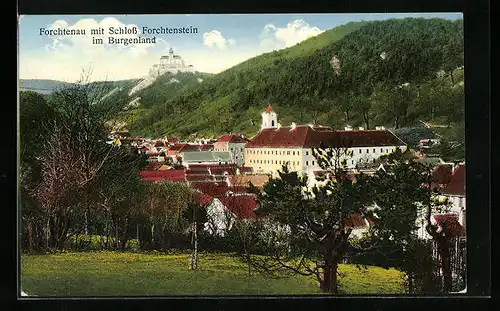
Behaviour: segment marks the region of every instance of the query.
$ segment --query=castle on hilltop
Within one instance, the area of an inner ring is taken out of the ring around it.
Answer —
[[[173,73],[184,72],[194,72],[194,68],[193,65],[186,65],[184,61],[180,55],[175,55],[171,47],[168,55],[165,55],[160,58],[160,63],[155,65],[150,69],[149,74],[151,77],[155,78],[165,73],[169,72]]]

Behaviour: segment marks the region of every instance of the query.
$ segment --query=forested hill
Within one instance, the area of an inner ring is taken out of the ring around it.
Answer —
[[[420,19],[409,18],[383,21],[352,23],[335,28],[287,49],[264,54],[237,65],[194,86],[185,89],[178,95],[163,102],[157,102],[146,110],[142,109],[138,118],[129,127],[137,135],[157,136],[169,134],[187,135],[196,132],[207,135],[216,135],[227,132],[239,132],[251,135],[258,130],[260,123],[260,113],[268,103],[272,104],[278,114],[280,123],[286,125],[292,122],[330,125],[338,128],[348,125],[370,128],[379,125],[397,128],[414,125],[420,120],[438,123],[463,123],[463,29],[462,20]]]

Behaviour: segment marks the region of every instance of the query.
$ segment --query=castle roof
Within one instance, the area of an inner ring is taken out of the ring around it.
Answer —
[[[270,147],[301,147],[305,148],[320,147],[344,148],[355,147],[399,146],[406,144],[391,132],[386,130],[351,130],[347,131],[333,130],[327,127],[300,125],[301,126],[291,127],[284,126],[277,129],[273,128],[267,128],[260,131],[246,146],[247,148]]]

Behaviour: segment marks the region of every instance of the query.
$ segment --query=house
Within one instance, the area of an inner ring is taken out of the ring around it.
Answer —
[[[257,174],[251,175],[248,174],[244,175],[228,175],[227,178],[227,182],[229,186],[237,186],[248,187],[250,182],[255,186],[259,188],[262,188],[264,184],[268,182],[270,178],[270,176],[266,174]]]
[[[458,215],[458,220],[461,225],[465,227],[466,215],[466,196],[465,173],[465,163],[456,165],[451,175],[450,182],[445,185],[441,190],[441,193],[451,204],[450,212],[454,213]]]
[[[204,225],[204,230],[205,230],[212,234],[224,236],[228,230],[230,230],[236,219],[253,219],[256,217],[254,211],[256,205],[255,196],[247,194],[235,195],[224,195],[217,197],[209,195],[199,190],[196,191],[195,196],[196,201],[202,206],[206,208],[208,221]]]
[[[433,170],[432,174],[434,180],[431,187],[438,190],[440,194],[435,198],[442,203],[448,203],[448,206],[442,211],[434,211],[432,217],[441,217],[438,215],[454,215],[459,225],[466,231],[466,197],[465,174],[465,164],[462,163],[455,166],[448,164],[439,165]],[[418,232],[419,237],[425,239],[429,239],[430,237],[425,229],[425,223],[423,215],[418,220],[419,227]]]
[[[175,158],[180,155],[181,152],[184,152],[197,151],[199,150],[197,145],[184,143],[185,144],[175,144],[168,147],[167,147],[166,151],[166,155]]]
[[[276,119],[276,114],[268,107],[262,114],[262,130],[248,142],[245,148],[245,166],[252,167],[254,172],[261,174],[271,174],[275,177],[283,165],[287,164],[290,170],[309,176],[309,180],[314,182],[313,171],[322,169],[318,164],[312,150],[314,148],[345,148],[348,154],[341,156],[349,169],[355,169],[358,165],[369,162],[374,162],[380,156],[394,152],[398,148],[405,152],[407,145],[391,132],[387,130],[334,130],[326,126],[304,125],[279,126]]]
[[[249,140],[245,138],[235,135],[224,135],[220,137],[213,145],[215,151],[220,151],[229,152],[231,156],[232,162],[237,164],[241,167],[244,163],[244,150],[245,146]]]

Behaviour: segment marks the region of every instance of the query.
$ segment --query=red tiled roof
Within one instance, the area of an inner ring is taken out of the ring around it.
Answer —
[[[144,170],[139,172],[143,180],[152,180],[149,178],[154,178],[157,180],[161,180],[182,181],[186,181],[186,177],[185,172],[184,170],[166,170],[168,171],[160,170]],[[155,178],[160,178],[158,179]]]
[[[247,187],[249,182],[250,182],[255,186],[260,188],[261,187],[267,182],[269,181],[269,175],[265,175],[261,174],[259,175],[240,175],[230,176],[228,177],[230,185],[238,186],[246,188]]]
[[[208,168],[191,168],[187,170],[186,171],[186,175],[198,175],[202,174],[205,175],[209,174],[209,172]]]
[[[249,140],[236,135],[222,135],[217,141],[218,143],[222,142],[235,143],[247,143]]]
[[[253,172],[253,168],[251,167],[242,167],[244,166],[240,167],[239,168],[240,173],[249,173]]]
[[[441,165],[440,165],[435,168],[434,169],[432,173],[433,181],[438,184],[448,184],[451,180],[453,167],[449,164],[443,164]]]
[[[465,196],[465,165],[463,164],[459,164],[455,171],[453,173],[451,177],[451,181],[443,188],[441,192],[446,195],[450,195]]]
[[[175,144],[169,147],[168,148],[169,151],[177,151],[181,152],[188,151],[195,151],[199,150],[199,147],[197,145],[187,144]]]
[[[191,182],[190,185],[193,188],[199,190],[204,193],[211,196],[215,197],[219,197],[224,196],[228,188],[226,183],[218,182]]]
[[[157,140],[154,146],[155,147],[165,147],[166,145],[165,141],[161,140]]]
[[[168,137],[167,140],[169,143],[176,143],[180,140],[176,137]]]
[[[270,113],[274,111],[273,110],[270,104],[269,103],[265,110],[266,113]]]
[[[438,214],[433,216],[436,221],[436,222],[444,231],[446,235],[446,236],[450,237],[465,236],[466,232],[464,227],[458,222],[458,215],[456,214]]]
[[[236,217],[244,219],[255,219],[256,217],[254,210],[256,208],[257,204],[255,200],[255,195],[233,195],[231,196],[226,196],[218,199],[223,203],[225,207],[229,209]]]
[[[247,145],[246,148],[259,147],[303,147],[305,148],[325,146],[337,147],[361,147],[384,146],[393,146],[406,145],[399,138],[389,131],[385,130],[353,130],[347,131],[335,130],[325,127],[311,127],[307,125],[301,125],[294,128],[284,126],[277,129],[271,128],[261,130]]]
[[[202,182],[209,181],[215,181],[215,179],[213,175],[196,175],[190,174],[192,175],[187,175],[185,176],[187,181],[204,181]]]

